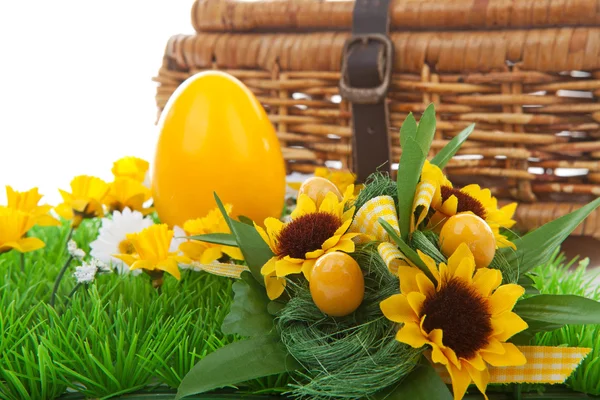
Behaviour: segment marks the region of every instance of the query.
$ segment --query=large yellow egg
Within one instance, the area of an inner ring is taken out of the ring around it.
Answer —
[[[217,205],[213,194],[215,191],[222,201],[233,205],[232,218],[243,214],[261,225],[266,217],[280,217],[283,208],[285,191],[285,164],[275,131],[260,103],[246,86],[231,75],[217,71],[206,71],[192,76],[181,85],[171,97],[162,114],[159,123],[160,135],[156,149],[152,175],[152,191],[156,210],[161,221],[171,226],[177,225],[182,226],[186,220],[204,216]]]

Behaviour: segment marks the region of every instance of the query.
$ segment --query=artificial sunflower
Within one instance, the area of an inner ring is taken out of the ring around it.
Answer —
[[[148,186],[148,179],[149,163],[146,161],[140,158],[132,156],[127,156],[115,161],[113,164],[112,172],[115,178],[130,178],[142,183],[146,186]]]
[[[23,211],[33,215],[36,225],[43,226],[59,226],[60,222],[49,214],[52,208],[50,205],[38,205],[43,196],[38,192],[38,188],[36,187],[24,192],[15,191],[11,186],[6,186],[7,203],[7,207]]]
[[[482,189],[478,184],[471,184],[460,189],[456,189],[449,185],[441,187],[442,204],[435,208],[437,212],[432,219],[432,221],[438,221],[442,223],[450,217],[462,212],[471,212],[485,220],[492,230],[495,238],[497,247],[509,247],[516,248],[514,244],[505,236],[500,233],[500,228],[511,228],[516,222],[512,218],[516,210],[517,203],[511,203],[499,209],[497,199],[491,195],[490,189]]]
[[[484,395],[489,379],[488,365],[499,367],[525,365],[526,359],[514,344],[505,342],[512,336],[526,329],[528,325],[512,310],[516,302],[524,293],[524,288],[515,284],[500,285],[502,281],[501,271],[482,267],[475,272],[475,261],[467,245],[462,243],[445,264],[436,265],[433,259],[419,251],[419,255],[437,281],[437,286],[418,268],[403,266],[399,267],[400,293],[389,297],[380,304],[382,312],[389,320],[404,324],[395,336],[397,340],[418,349],[426,345],[431,347],[431,362],[444,364],[451,378],[455,400],[461,400],[472,381]]]
[[[335,251],[341,251],[349,253],[355,251],[355,244],[352,239],[360,234],[347,232],[352,222],[354,207],[345,210],[346,204],[345,200],[340,201],[336,195],[330,192],[325,197],[318,208],[314,200],[304,194],[299,196],[297,206],[292,213],[290,222],[284,223],[276,218],[267,218],[264,223],[266,230],[255,224],[257,231],[268,244],[275,255],[262,268],[261,273],[263,274],[268,295],[270,299],[276,299],[283,293],[286,283],[285,279],[286,275],[303,273],[309,281],[312,269],[317,259],[323,254]]]
[[[96,177],[85,175],[81,175],[74,178],[71,182],[71,193],[59,189],[61,195],[63,199],[63,203],[57,206],[55,210],[60,216],[68,220],[72,220],[72,227],[78,227],[83,220],[89,218],[102,217],[104,214],[102,203],[109,189],[109,185],[101,179]]]
[[[132,178],[126,177],[118,177],[110,184],[110,188],[103,202],[107,205],[110,212],[117,211],[123,211],[126,207],[133,211],[138,211],[146,215],[154,210],[151,208],[144,208],[144,203],[150,199],[151,195],[150,190],[140,182]]]
[[[170,252],[169,249],[174,233],[166,224],[156,224],[148,227],[137,233],[127,234],[127,238],[135,251],[130,254],[113,254],[113,256],[121,260],[127,264],[131,270],[141,269],[151,276],[155,287],[160,287],[162,283],[163,272],[167,272],[179,280],[181,274],[177,263],[188,263],[191,261],[186,257],[180,256],[173,252]]]
[[[34,215],[23,211],[12,208],[2,206],[0,209],[0,254],[13,250],[23,253],[34,251],[39,249],[45,247],[45,243],[40,239],[32,237],[24,237],[33,226],[36,220]]]
[[[214,244],[192,240],[183,242],[179,245],[179,249],[188,257],[192,260],[204,264],[209,264],[222,258],[224,254],[236,260],[243,260],[243,256],[240,249],[236,247]],[[186,236],[190,236],[214,233],[231,233],[228,225],[219,209],[213,209],[204,217],[186,221],[183,226]],[[225,204],[225,209],[228,216],[231,212],[233,207],[229,204]]]

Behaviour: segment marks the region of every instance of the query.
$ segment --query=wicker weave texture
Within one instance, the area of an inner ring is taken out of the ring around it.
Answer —
[[[439,30],[443,23],[420,17],[420,31],[394,31],[390,36],[395,46],[393,79],[387,98],[390,114],[390,137],[393,161],[400,157],[399,128],[410,111],[418,118],[429,103],[435,103],[438,120],[431,156],[468,125],[476,122],[476,129],[459,153],[447,166],[446,172],[457,185],[475,182],[491,188],[494,194],[505,201],[521,201],[517,217],[520,228],[531,229],[557,218],[600,195],[600,104],[597,100],[600,90],[600,26],[559,27],[527,29],[463,30]],[[310,172],[322,165],[352,169],[351,116],[349,105],[338,94],[343,43],[350,35],[345,31],[286,33],[205,32],[171,37],[167,45],[162,67],[155,79],[158,84],[156,99],[160,113],[176,88],[187,78],[198,72],[209,69],[223,70],[242,80],[256,95],[267,111],[280,139],[289,171]],[[231,1],[197,2],[193,11],[197,27],[207,28],[199,23],[201,15],[225,25],[214,29],[243,29],[233,20],[257,24],[250,4],[259,5],[273,17],[259,26],[293,26],[281,7],[292,3],[299,7],[331,7],[331,15],[338,15],[341,29],[345,27],[343,18],[349,18],[347,2],[329,2],[302,0],[237,4]],[[591,26],[600,18],[600,8],[593,8],[590,1],[522,1],[518,6],[528,6],[531,18],[524,23],[539,26],[547,23],[551,14],[563,19],[551,20],[567,24],[584,15]],[[440,10],[464,10],[484,4],[489,15],[492,6],[511,4],[517,8],[517,1],[456,1],[436,1]],[[600,212],[596,211],[575,231],[576,235],[600,237]],[[589,13],[567,12],[564,4],[589,8]],[[410,1],[393,1],[393,10],[407,9]],[[544,19],[533,12],[542,2],[547,6]],[[437,31],[422,30],[430,23],[439,27]],[[423,9],[435,3],[426,0],[419,3]],[[224,14],[213,14],[220,9]]]
[[[595,0],[392,0],[390,8],[391,30],[456,29],[485,29],[596,25],[600,23],[600,2]],[[259,2],[244,2],[237,0],[196,0],[192,12],[192,22],[197,32],[218,31],[235,31],[332,30],[339,29],[348,30],[351,26],[354,1],[284,0],[263,0]]]

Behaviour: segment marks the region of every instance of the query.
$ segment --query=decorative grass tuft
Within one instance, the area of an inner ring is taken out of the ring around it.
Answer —
[[[534,339],[535,345],[550,346],[587,347],[593,349],[565,383],[574,390],[593,395],[600,395],[600,334],[600,325],[588,325],[584,326],[568,325],[555,331],[537,334]],[[575,266],[577,257],[567,262],[563,254],[556,252],[551,260],[547,265],[538,267],[533,270],[531,276],[540,292],[544,294],[571,294],[583,296],[596,300],[600,300],[600,269],[588,271],[589,258],[583,259]]]
[[[307,372],[293,387],[292,396],[299,398],[322,399],[345,398],[356,398],[366,394],[373,394],[397,382],[410,373],[418,360],[421,351],[395,341],[395,326],[382,316],[379,306],[380,301],[399,291],[397,278],[390,274],[385,264],[378,255],[374,246],[368,245],[358,249],[353,255],[365,273],[365,297],[363,303],[356,312],[346,317],[336,318],[326,316],[314,305],[307,284],[295,286],[295,295],[281,312],[277,319],[283,342],[294,357],[306,368]]]
[[[61,284],[55,308],[47,305],[56,275],[67,258],[66,245],[67,227],[34,228],[31,234],[46,241],[46,248],[25,255],[25,273],[21,272],[19,254],[8,253],[0,255],[0,400],[38,400],[55,399],[68,393],[69,398],[91,398],[104,399],[135,392],[162,391],[169,390],[173,393],[187,372],[205,355],[237,339],[223,334],[219,328],[230,307],[232,280],[203,273],[183,271],[181,281],[167,276],[160,296],[152,287],[146,275],[139,276],[111,274],[100,274],[94,283],[80,288],[71,299],[66,297],[76,284],[72,275],[78,262],[73,261]],[[267,381],[261,380],[240,385],[239,389],[247,392],[280,393],[287,385],[288,376],[276,376]],[[96,238],[99,221],[85,221],[73,237],[81,248],[89,253],[89,243]]]
[[[375,197],[385,195],[393,197],[396,206],[398,202],[397,183],[391,179],[387,173],[378,172],[371,175],[367,180],[363,189],[359,193],[354,203],[356,210],[359,210],[366,202]]]

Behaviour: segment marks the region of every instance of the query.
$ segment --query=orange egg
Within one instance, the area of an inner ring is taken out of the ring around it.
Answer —
[[[171,97],[162,114],[159,123],[160,134],[154,158],[152,177],[152,191],[156,210],[161,221],[171,226],[183,224],[186,220],[204,216],[215,206],[214,191],[224,203],[230,203],[233,207],[232,216],[245,215],[261,225],[266,217],[280,217],[284,205],[285,185],[285,165],[280,146],[273,127],[260,103],[245,85],[231,75],[217,71],[205,71],[192,76],[181,85]]]
[[[490,265],[495,255],[496,247],[496,240],[493,232],[487,223],[481,218],[471,213],[459,213],[449,218],[441,229],[439,240],[442,253],[448,258],[454,253],[461,243],[466,243],[473,254],[477,268],[484,268]]]
[[[303,182],[299,190],[298,196],[305,194],[309,196],[317,205],[320,204],[327,194],[327,193],[332,192],[337,196],[338,200],[342,200],[343,197],[340,192],[336,185],[330,181],[324,178],[320,177],[312,177]]]
[[[358,264],[352,257],[345,253],[339,252],[333,252],[321,256],[316,262],[310,277],[310,290],[312,298],[316,306],[324,313],[330,316],[339,317],[349,315],[359,307],[363,300],[365,291],[363,274]]]

